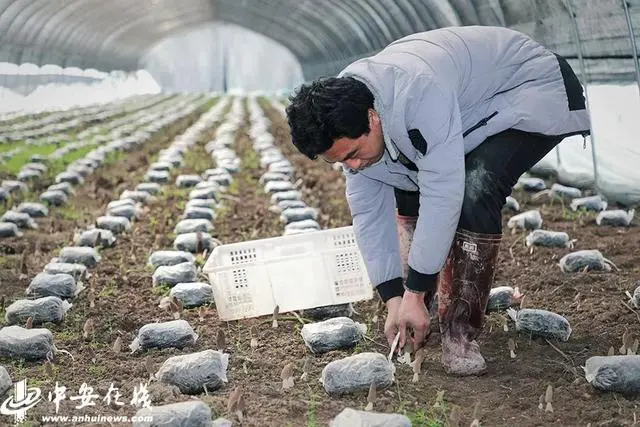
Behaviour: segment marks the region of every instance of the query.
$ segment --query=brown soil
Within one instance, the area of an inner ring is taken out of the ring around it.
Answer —
[[[355,348],[311,357],[299,333],[301,324],[293,317],[283,313],[277,329],[272,329],[270,317],[228,323],[217,320],[214,306],[182,312],[199,335],[195,347],[182,350],[153,350],[129,355],[128,346],[145,323],[172,320],[171,312],[157,308],[162,292],[152,287],[151,270],[144,266],[151,250],[171,248],[173,226],[179,221],[188,192],[169,185],[166,194],[150,205],[130,234],[118,237],[117,246],[103,251],[103,258],[89,282],[90,289],[79,295],[62,325],[50,325],[57,347],[70,351],[74,358],[58,353],[52,375],[39,363],[3,361],[14,381],[27,377],[31,386],[41,387],[45,396],[58,383],[67,387],[67,396],[76,395],[83,382],[100,394],[95,407],[73,409],[78,402],[63,401],[61,415],[104,414],[134,415],[135,409],[130,404],[131,392],[170,356],[217,347],[216,336],[221,327],[226,335],[225,352],[230,353],[229,383],[222,389],[198,396],[218,414],[236,419],[225,410],[230,393],[237,387],[242,387],[247,408],[242,426],[324,425],[345,407],[365,408],[367,391],[340,397],[327,396],[317,379],[327,362],[361,351],[389,352],[382,333],[384,316],[373,322],[378,300],[357,303],[355,320],[368,324],[370,337]],[[397,384],[378,394],[375,411],[408,413],[416,425],[442,425],[453,412],[453,424],[470,425],[474,406],[483,425],[633,425],[636,401],[617,394],[598,392],[585,382],[581,366],[589,356],[607,354],[610,345],[617,349],[626,330],[640,337],[639,316],[624,305],[624,290],[633,291],[640,266],[632,253],[640,243],[637,226],[624,229],[595,226],[593,214],[574,219],[557,204],[529,201],[529,194],[514,193],[524,209],[541,208],[545,229],[564,230],[578,240],[575,249],[599,249],[618,266],[620,272],[563,274],[557,266],[558,259],[570,250],[537,249],[531,256],[523,243],[523,234],[505,234],[496,282],[517,285],[525,295],[524,307],[541,307],[567,316],[574,331],[568,343],[552,343],[517,334],[510,322],[510,332],[503,332],[500,316],[491,315],[480,341],[490,372],[479,378],[453,378],[445,375],[439,361],[439,335],[434,327],[419,383],[411,383],[412,368],[397,364]],[[139,182],[154,152],[168,140],[128,156],[122,163],[99,170],[74,200],[79,220],[56,216],[40,221],[41,230],[27,233],[22,240],[2,241],[1,289],[9,302],[21,297],[29,281],[62,246],[68,243],[77,221],[95,218],[122,190]],[[225,197],[213,234],[225,243],[281,235],[284,226],[268,208],[268,196],[257,190],[257,180],[262,173],[244,130],[238,136],[236,149],[244,164]],[[297,168],[307,203],[322,210],[321,225],[333,227],[351,224],[341,173],[320,161],[311,161],[293,151],[285,122],[274,109],[268,108],[274,131],[283,151]],[[208,131],[178,173],[200,173],[214,165],[202,147],[214,134]],[[155,382],[149,387],[154,406],[189,399]],[[281,388],[280,370],[289,362],[296,362],[296,386],[285,393]],[[101,400],[111,383],[120,389],[125,406],[107,408]],[[539,397],[550,383],[554,388],[553,413],[538,409]],[[53,414],[53,405],[45,400],[29,413],[29,418]],[[96,326],[90,342],[82,340],[83,323],[90,317]],[[300,380],[302,361],[310,356],[311,368],[308,380]],[[444,392],[445,410],[432,408],[439,390]],[[516,358],[511,360],[507,343],[510,336],[517,341]],[[124,347],[117,355],[111,347],[119,335]],[[253,350],[250,345],[251,330],[260,345]]]

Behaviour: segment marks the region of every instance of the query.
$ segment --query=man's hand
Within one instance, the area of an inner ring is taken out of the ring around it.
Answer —
[[[430,318],[424,300],[424,292],[416,293],[406,291],[403,296],[397,314],[397,324],[395,332],[400,331],[400,336],[398,345],[398,349],[402,349],[406,341],[406,332],[407,328],[413,331],[413,344],[415,349],[421,348],[427,336],[430,332]]]
[[[398,296],[390,299],[386,301],[387,315],[384,328],[384,332],[390,347],[398,332],[398,316],[400,308],[402,301],[402,297]]]

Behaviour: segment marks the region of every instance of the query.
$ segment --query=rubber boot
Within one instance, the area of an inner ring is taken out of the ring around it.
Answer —
[[[408,274],[408,258],[418,218],[417,216],[407,216],[396,214],[396,219],[399,241],[401,262],[402,264],[402,280],[405,284]],[[424,300],[426,308],[431,312],[434,302],[435,293],[426,292]]]
[[[402,275],[403,283],[405,282],[408,274],[408,258],[410,249],[418,218],[417,216],[407,216],[396,214],[396,221],[399,240],[400,254],[402,266]]]
[[[486,372],[486,362],[481,354],[476,340],[482,331],[485,313],[495,273],[502,234],[481,234],[459,229],[455,235],[449,256],[440,275],[438,294],[439,308],[439,316],[443,350],[442,361],[445,370],[448,374],[462,376],[482,374]]]

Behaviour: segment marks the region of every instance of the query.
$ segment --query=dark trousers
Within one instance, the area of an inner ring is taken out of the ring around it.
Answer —
[[[475,233],[498,234],[502,233],[502,210],[506,198],[511,192],[519,177],[537,163],[561,141],[564,137],[551,137],[510,129],[485,139],[483,143],[465,156],[465,192],[458,227]],[[395,189],[396,204],[399,215],[418,216],[419,208],[419,193]]]

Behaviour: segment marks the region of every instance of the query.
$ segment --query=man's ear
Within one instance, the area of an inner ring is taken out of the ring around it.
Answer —
[[[380,123],[380,118],[378,113],[373,108],[369,108],[368,110],[368,114],[369,124],[371,128],[374,124],[377,125]]]

